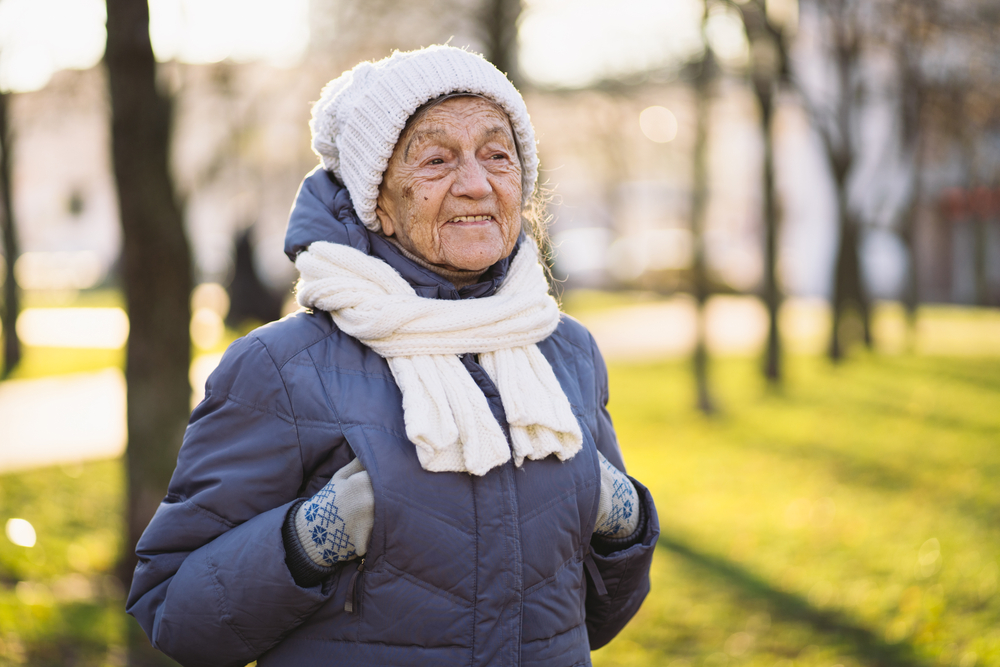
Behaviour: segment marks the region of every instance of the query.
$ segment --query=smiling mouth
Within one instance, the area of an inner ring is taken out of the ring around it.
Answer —
[[[493,216],[489,215],[473,215],[471,216],[458,216],[449,220],[448,223],[462,223],[493,221]]]

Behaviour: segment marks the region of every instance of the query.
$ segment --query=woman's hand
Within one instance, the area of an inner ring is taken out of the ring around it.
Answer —
[[[295,528],[303,548],[316,565],[327,566],[366,554],[373,525],[374,501],[370,477],[358,458],[334,473],[329,483],[310,499],[300,505],[295,515]]]
[[[639,524],[639,499],[634,486],[627,476],[615,467],[598,451],[601,473],[601,488],[597,520],[594,533],[607,538],[626,538],[633,534]]]

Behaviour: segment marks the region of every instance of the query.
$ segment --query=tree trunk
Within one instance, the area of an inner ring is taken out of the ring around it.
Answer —
[[[906,29],[904,35],[897,44],[896,57],[901,66],[900,89],[901,133],[904,155],[909,155],[911,163],[909,199],[904,203],[898,226],[899,236],[907,256],[907,271],[901,295],[901,300],[906,315],[907,335],[906,347],[911,353],[917,350],[917,314],[919,302],[919,269],[916,240],[917,220],[923,200],[923,179],[927,145],[925,108],[926,88],[922,70],[925,36],[924,25],[930,22],[930,17],[920,11],[907,14]],[[926,6],[915,5],[911,7],[927,9]]]
[[[692,360],[697,394],[697,408],[706,415],[714,413],[716,408],[709,388],[707,338],[707,327],[705,319],[705,305],[710,294],[704,239],[704,229],[708,198],[708,165],[707,144],[711,107],[711,84],[715,66],[713,54],[706,41],[706,52],[694,82],[696,101],[696,129],[693,160],[693,176],[691,222],[693,254],[692,263],[692,290],[696,302],[697,316],[696,342]]]
[[[916,242],[917,219],[923,199],[923,173],[926,141],[923,132],[919,132],[919,118],[914,118],[915,134],[911,139],[915,144],[913,151],[912,181],[909,201],[901,217],[899,228],[899,235],[907,256],[907,271],[901,297],[906,316],[907,328],[907,350],[915,353],[917,344],[917,318],[920,299],[919,288],[919,267]]]
[[[844,4],[837,4],[835,19],[834,59],[838,80],[839,96],[834,117],[837,139],[832,138],[830,127],[820,127],[836,189],[838,214],[838,245],[833,284],[832,315],[829,357],[837,363],[844,357],[845,347],[843,325],[846,308],[853,306],[860,319],[865,345],[872,348],[872,340],[869,303],[863,281],[859,254],[860,226],[849,206],[848,183],[854,160],[854,145],[852,127],[852,108],[857,97],[851,75],[858,66],[860,55],[860,44],[856,30],[849,29],[848,21],[859,21],[857,17],[848,18]]]
[[[12,152],[13,140],[9,122],[9,94],[0,92],[0,201],[2,205],[0,212],[0,231],[2,235],[5,270],[3,286],[3,309],[0,313],[0,326],[3,336],[3,365],[0,379],[8,378],[21,360],[21,346],[16,330],[16,322],[20,309],[20,291],[14,272],[14,265],[19,255],[19,250],[13,206],[12,179]]]
[[[971,221],[973,234],[973,266],[975,290],[975,305],[982,307],[990,306],[989,283],[987,273],[987,230],[988,222],[983,211],[975,210]]]
[[[916,218],[919,212],[920,194],[916,193],[905,212],[901,223],[899,235],[906,252],[908,263],[906,276],[902,294],[902,303],[905,312],[907,325],[907,338],[906,347],[911,352],[916,352],[917,336],[917,319],[919,303],[919,272],[916,243]],[[921,180],[918,176],[917,183]]]
[[[763,219],[765,231],[764,274],[763,296],[768,313],[769,323],[764,366],[764,374],[771,385],[779,384],[782,376],[781,355],[781,344],[778,318],[781,302],[781,294],[777,278],[777,248],[779,228],[779,215],[774,173],[774,138],[772,125],[774,110],[774,81],[769,79],[755,81],[754,89],[760,106],[764,154],[763,159]]]
[[[839,219],[839,242],[836,259],[834,279],[831,338],[829,353],[831,360],[838,362],[843,359],[847,342],[844,338],[844,317],[849,309],[854,308],[861,322],[863,339],[868,348],[873,344],[870,327],[870,307],[861,274],[859,250],[860,232],[859,226],[848,208],[845,186],[838,185]]]
[[[123,237],[122,275],[130,321],[130,333],[126,358],[128,446],[126,452],[127,480],[126,537],[119,570],[125,585],[129,587],[136,560],[135,545],[166,492],[190,409],[189,381],[191,261],[181,213],[169,172],[170,102],[156,87],[156,67],[148,33],[148,6],[146,0],[107,0],[107,44],[105,62],[107,67],[112,109],[112,151]]]
[[[762,179],[764,242],[763,298],[768,314],[769,324],[763,366],[764,375],[771,386],[779,385],[782,377],[782,352],[778,318],[782,297],[777,277],[778,239],[780,228],[780,213],[774,173],[774,143],[773,120],[777,95],[781,85],[790,80],[790,68],[783,27],[772,23],[767,14],[767,0],[737,4],[750,45],[751,61],[751,83],[760,109],[760,125],[763,144]]]
[[[522,0],[483,0],[479,13],[481,32],[484,43],[484,57],[492,63],[512,81],[519,88],[521,83],[517,57],[517,23],[522,10]]]

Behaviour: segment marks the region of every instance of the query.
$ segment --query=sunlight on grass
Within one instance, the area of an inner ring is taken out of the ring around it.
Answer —
[[[56,467],[0,476],[0,520],[4,521],[15,512],[31,523],[37,532],[37,542],[31,547],[17,545],[8,539],[0,538],[0,665],[122,665],[125,625],[123,609],[125,590],[112,570],[120,547],[121,506],[123,481],[121,464],[118,460]]]
[[[595,666],[668,664],[677,659],[696,664],[773,664],[790,659],[797,665],[935,664],[960,666],[1000,664],[1000,598],[996,595],[1000,538],[995,529],[1000,493],[993,481],[1000,470],[1000,360],[868,356],[836,369],[817,359],[794,358],[788,386],[782,394],[767,394],[752,362],[718,362],[715,377],[724,415],[709,421],[695,415],[685,364],[612,366],[611,409],[631,471],[648,484],[657,500],[664,535],[654,571],[654,591],[637,618],[614,644],[595,654]]]
[[[125,349],[121,348],[116,350],[43,347],[24,346],[22,350],[23,354],[21,362],[12,374],[10,379],[26,379],[100,370],[107,368],[117,368],[124,369]]]
[[[561,305],[563,310],[576,316],[586,313],[595,312],[626,306],[651,303],[663,300],[667,297],[651,292],[635,291],[622,291],[614,292],[601,290],[575,289],[564,292],[561,296]]]

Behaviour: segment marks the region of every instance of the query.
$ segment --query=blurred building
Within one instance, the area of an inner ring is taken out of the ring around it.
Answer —
[[[225,282],[231,271],[235,240],[244,229],[252,228],[257,272],[272,287],[286,293],[292,281],[292,268],[281,248],[287,214],[301,178],[316,162],[309,148],[308,101],[317,88],[307,73],[252,64],[189,65],[166,63],[162,73],[176,97],[172,162],[178,194],[184,204],[198,280]],[[83,71],[61,70],[43,90],[13,95],[12,122],[16,129],[14,197],[23,252],[18,274],[23,287],[89,288],[111,279],[121,241],[110,156],[109,109],[103,67]]]
[[[286,216],[301,178],[318,162],[309,147],[308,114],[324,83],[360,60],[451,38],[452,44],[483,49],[482,5],[478,0],[429,0],[420,4],[380,0],[313,1],[309,50],[301,66],[284,69],[261,64],[224,62],[209,65],[163,64],[162,77],[176,99],[173,169],[184,205],[199,281],[226,282],[232,273],[234,240],[249,228],[257,272],[273,289],[287,291],[294,270],[281,251]],[[537,131],[542,166],[539,182],[553,193],[550,205],[557,272],[570,286],[627,287],[668,292],[686,288],[691,256],[689,217],[694,115],[693,94],[680,67],[655,68],[625,79],[603,81],[577,89],[524,85],[525,95]],[[120,237],[109,154],[108,105],[102,67],[59,72],[42,91],[13,95],[12,114],[17,140],[13,186],[23,250],[23,285],[86,288],[104,281],[116,262]],[[756,104],[737,69],[717,81],[710,122],[710,198],[706,234],[710,267],[717,290],[755,291],[762,276],[761,153]],[[1000,241],[995,193],[983,199],[972,180],[943,148],[930,159],[916,232],[922,292],[924,300],[972,302],[985,274],[994,303],[1000,298]],[[778,103],[776,160],[783,215],[780,274],[790,294],[825,295],[829,289],[835,232],[835,200],[819,142],[798,100],[788,95]],[[876,297],[895,298],[906,262],[885,204],[906,180],[902,166],[864,157],[859,168],[860,204],[869,227],[863,253],[867,277]],[[896,130],[891,97],[875,99],[861,117],[873,156],[891,149]],[[979,142],[999,157],[996,129],[980,131]]]

